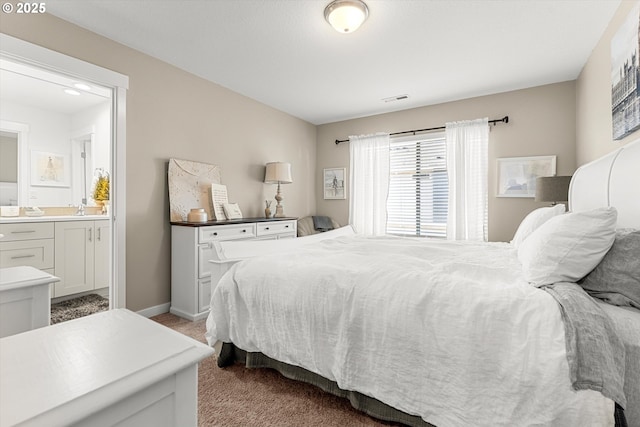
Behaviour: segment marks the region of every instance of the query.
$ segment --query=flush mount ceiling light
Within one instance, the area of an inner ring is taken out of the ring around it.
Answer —
[[[390,97],[384,98],[381,100],[386,103],[393,102],[397,101],[404,100],[408,99],[410,97],[406,94],[401,94],[403,95],[398,95]]]
[[[75,96],[79,96],[80,94],[81,93],[73,89],[67,88],[62,90],[69,95]]]
[[[83,83],[75,83],[73,86],[78,89],[85,91],[90,91],[91,89],[92,88],[88,85]]]
[[[367,19],[369,12],[367,5],[362,0],[335,0],[325,7],[324,14],[325,18],[334,29],[341,33],[351,33],[358,29],[363,22]]]

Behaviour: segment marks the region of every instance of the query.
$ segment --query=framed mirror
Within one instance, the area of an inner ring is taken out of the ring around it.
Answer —
[[[110,171],[111,167],[112,92],[108,88],[2,58],[0,65],[0,137],[3,163],[0,168],[0,196],[3,205],[62,207],[82,205],[95,205],[90,193],[96,170]]]

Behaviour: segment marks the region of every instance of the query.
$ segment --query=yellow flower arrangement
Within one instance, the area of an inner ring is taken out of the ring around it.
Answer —
[[[93,197],[95,201],[105,201],[109,200],[110,181],[108,172],[101,169],[97,170],[97,178],[94,189],[93,193]]]

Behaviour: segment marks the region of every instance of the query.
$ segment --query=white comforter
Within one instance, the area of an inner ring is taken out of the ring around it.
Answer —
[[[238,263],[222,278],[212,294],[210,315],[207,320],[207,339],[211,345],[216,341],[231,342],[248,352],[261,352],[275,359],[304,368],[336,382],[341,389],[358,391],[438,426],[613,426],[613,402],[594,390],[574,391],[570,385],[562,319],[556,302],[548,293],[527,284],[522,278],[515,250],[507,244],[449,242],[389,237],[371,238],[356,236],[328,240],[291,252],[258,257]]]

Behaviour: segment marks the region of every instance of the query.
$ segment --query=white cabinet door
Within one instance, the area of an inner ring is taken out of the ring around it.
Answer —
[[[110,220],[103,220],[101,221],[95,221],[95,239],[94,288],[97,289],[103,288],[109,286],[110,256]]]
[[[56,283],[54,296],[58,297],[94,289],[94,250],[95,231],[93,221],[55,222],[55,275],[60,278],[60,282]]]

